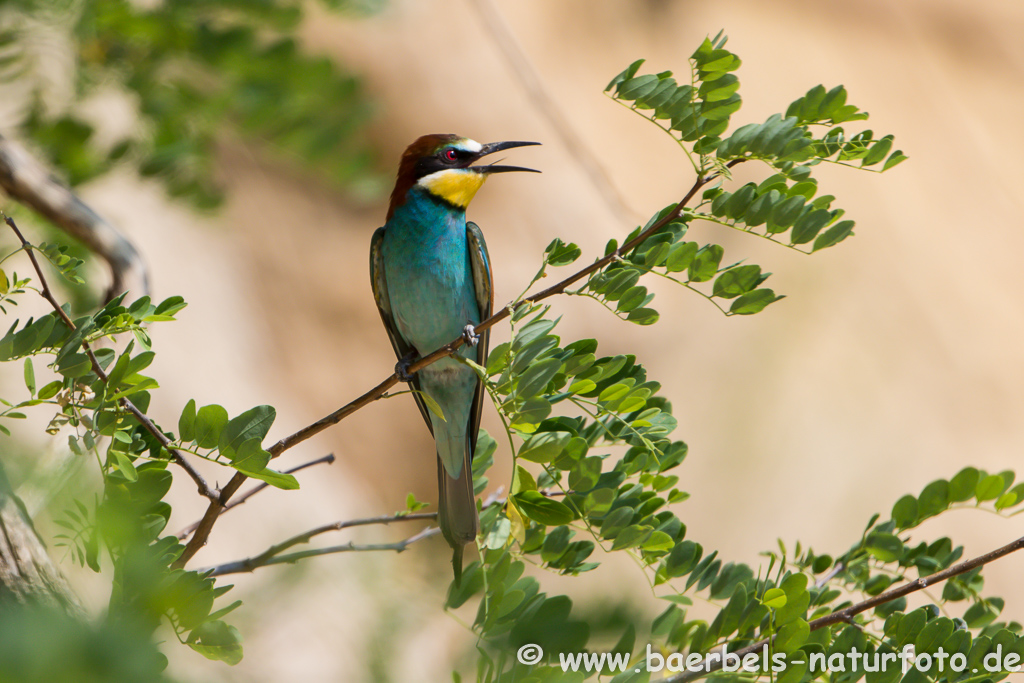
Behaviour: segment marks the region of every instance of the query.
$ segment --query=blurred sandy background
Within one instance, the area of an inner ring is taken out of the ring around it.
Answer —
[[[821,184],[857,222],[856,238],[810,258],[710,225],[692,232],[776,273],[767,284],[790,297],[752,318],[725,318],[708,303],[682,290],[660,288],[656,302],[664,321],[645,329],[617,322],[592,301],[557,301],[563,338],[598,336],[604,353],[636,352],[672,402],[691,455],[679,471],[692,499],[676,508],[692,537],[726,557],[757,564],[779,537],[834,554],[846,550],[875,511],[886,515],[897,498],[970,463],[993,472],[1020,466],[1024,429],[1021,190],[1024,174],[1014,155],[1024,151],[1024,5],[1017,0],[858,0],[703,3],[666,0],[519,0],[494,3],[575,133],[598,159],[637,222],[679,197],[693,181],[690,166],[663,134],[602,95],[604,84],[633,60],[645,56],[648,70],[687,70],[687,57],[705,36],[724,28],[740,57],[743,105],[734,122],[761,121],[818,83],[847,85],[852,102],[871,112],[873,130],[891,134],[911,159],[884,177],[842,169],[821,169]],[[155,297],[182,294],[190,303],[178,322],[157,331],[158,419],[171,423],[186,400],[223,403],[233,415],[259,402],[277,405],[276,439],[328,413],[387,376],[395,362],[373,304],[367,280],[367,247],[386,205],[354,206],[316,183],[263,164],[246,148],[225,142],[221,161],[230,199],[215,218],[199,217],[166,201],[158,187],[118,175],[89,186],[85,197],[135,239],[151,265]],[[478,140],[537,139],[545,146],[511,152],[509,162],[543,169],[543,176],[499,176],[480,193],[469,213],[485,230],[493,259],[498,302],[509,301],[536,270],[542,249],[555,235],[580,244],[587,259],[633,227],[618,220],[517,79],[471,0],[391,0],[380,14],[359,20],[316,11],[304,31],[309,51],[332,55],[363,75],[380,108],[371,132],[391,173],[405,144],[424,132],[456,132]],[[449,569],[443,540],[433,539],[402,554],[337,555],[239,577],[231,597],[246,600],[237,620],[246,638],[246,659],[234,669],[206,661],[185,648],[169,645],[173,671],[184,680],[266,682],[448,681],[453,660],[472,655],[473,635],[440,609]],[[223,519],[195,563],[199,567],[254,554],[278,539],[330,521],[400,510],[409,491],[430,500],[436,495],[433,447],[411,400],[404,396],[375,404],[286,455],[285,468],[333,451],[339,461],[301,476],[301,493],[267,492]],[[634,565],[616,561],[576,582],[540,577],[548,592],[569,590],[578,602],[631,600],[645,613],[662,611]],[[1020,522],[963,510],[926,524],[923,539],[950,534],[974,556],[1022,535]],[[1008,614],[1024,616],[1024,593],[1017,585],[1024,557],[1010,557],[987,570],[989,589],[1008,598]],[[179,482],[172,529],[185,525],[202,511],[191,487]],[[324,537],[324,543],[397,539],[412,526]],[[502,447],[492,483],[507,479],[508,451]],[[749,164],[737,179],[763,177],[761,169]],[[214,319],[231,334],[209,334]]]

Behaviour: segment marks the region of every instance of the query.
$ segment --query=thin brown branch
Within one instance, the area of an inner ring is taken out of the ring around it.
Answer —
[[[595,190],[618,221],[628,224],[636,220],[636,212],[628,207],[621,194],[612,182],[606,170],[576,132],[576,128],[569,122],[543,83],[540,77],[492,0],[472,0],[472,4],[480,16],[484,26],[490,34],[512,72],[517,78],[536,108],[547,121],[558,136],[566,150],[582,170]]]
[[[476,331],[486,330],[510,316],[513,311],[564,292],[570,285],[608,265],[681,216],[684,207],[706,185],[720,176],[716,173],[706,177],[699,177],[678,203],[675,209],[617,249],[554,285],[532,296],[506,306],[475,326]],[[277,442],[268,450],[272,457],[277,457],[287,450],[331,427],[358,410],[381,398],[388,390],[400,381],[394,373],[354,400],[314,423]],[[217,500],[212,500],[189,542],[174,566],[183,567],[206,543],[219,515],[247,477],[238,471],[223,489]],[[443,358],[453,355],[465,342],[462,336],[413,363],[408,369],[408,373],[414,373]],[[744,161],[739,159],[726,164],[730,168]]]
[[[118,404],[125,410],[133,415],[146,430],[157,439],[162,446],[169,452],[174,461],[186,471],[196,484],[199,493],[213,502],[219,499],[219,493],[209,487],[204,479],[184,457],[181,453],[171,446],[171,441],[156,426],[153,422],[128,399],[123,397],[118,400]],[[27,253],[39,280],[41,294],[70,330],[74,331],[76,327],[71,319],[54,297],[35,254],[33,245],[27,241],[11,217],[4,216],[5,222],[15,233]],[[90,360],[93,372],[106,384],[108,377],[100,365],[89,343],[83,339],[82,347]]]
[[[965,561],[947,569],[918,579],[889,590],[867,600],[837,611],[809,622],[810,631],[814,631],[838,623],[852,623],[853,617],[866,611],[968,572],[1024,548],[1024,536],[1008,544],[981,556]],[[662,679],[660,683],[685,683],[702,677],[720,669],[722,665],[721,657],[706,671],[686,671],[674,676]],[[764,646],[772,643],[774,637],[760,640],[733,653],[741,659],[748,654],[761,651]]]
[[[266,566],[281,564],[293,563],[307,558],[345,552],[389,551],[402,552],[408,548],[412,543],[440,534],[440,527],[429,527],[408,538],[394,543],[357,545],[353,543],[303,551],[275,557],[267,561]],[[244,570],[229,571],[226,567],[223,571],[212,573],[213,576],[231,573],[237,573]]]
[[[223,564],[206,571],[212,576],[253,571],[258,568],[275,564],[293,562],[306,557],[339,552],[381,550],[394,550],[400,552],[414,542],[433,535],[440,530],[435,527],[428,527],[411,537],[397,543],[385,544],[356,545],[352,543],[328,548],[303,551],[286,555],[281,554],[292,547],[309,542],[314,537],[328,532],[341,530],[352,527],[422,520],[436,520],[437,512],[398,514],[337,522],[321,526],[290,538],[272,546],[262,553],[246,559]]]
[[[119,230],[84,203],[69,189],[55,179],[55,175],[19,144],[0,135],[0,187],[13,199],[37,212],[62,230],[84,243],[89,250],[103,258],[110,266],[112,281],[107,293],[107,301],[134,286],[139,296],[148,293],[148,277],[145,264],[133,244],[124,237]]]
[[[265,482],[262,482],[225,506],[222,512],[226,512],[246,502],[250,497],[271,486]],[[335,457],[332,453],[315,460],[301,464],[283,472],[287,474],[291,474],[316,465],[323,464],[333,464]],[[198,520],[181,531],[177,535],[178,540],[183,540],[189,536],[200,524],[202,520]]]

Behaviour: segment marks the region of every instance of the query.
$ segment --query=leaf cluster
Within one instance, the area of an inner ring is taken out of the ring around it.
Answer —
[[[358,195],[377,192],[380,183],[373,170],[373,158],[362,131],[372,109],[358,79],[326,58],[305,54],[295,39],[305,13],[304,4],[290,0],[135,3],[128,0],[90,0],[70,5],[62,0],[18,0],[6,3],[0,22],[0,88],[28,85],[34,99],[19,121],[21,130],[75,186],[103,174],[116,164],[127,163],[143,175],[158,178],[172,196],[187,200],[198,208],[211,208],[223,201],[213,162],[217,143],[229,128],[278,159],[316,173],[319,178]],[[31,45],[41,24],[73,46],[75,100],[62,107],[54,107],[47,98],[48,78],[45,68],[33,64]],[[78,114],[78,103],[112,86],[129,97],[144,133],[125,133],[111,144],[97,144],[94,124]],[[357,0],[333,0],[324,4],[335,10],[371,9]]]
[[[284,489],[299,488],[295,477],[267,468],[270,456],[261,445],[275,418],[275,409],[261,405],[230,419],[222,406],[204,406],[197,411],[193,400],[187,404],[178,423],[180,437],[161,429],[155,434],[128,406],[146,413],[158,380],[144,373],[156,357],[147,328],[154,323],[171,321],[186,304],[181,297],[171,297],[156,305],[146,296],[129,303],[122,294],[94,313],[74,319],[70,326],[56,312],[12,324],[0,340],[0,361],[24,360],[24,379],[29,398],[14,404],[4,400],[0,418],[25,418],[24,410],[45,404],[57,411],[48,429],[52,433],[69,429],[68,446],[73,453],[95,459],[103,479],[102,494],[91,505],[77,499],[55,523],[64,529],[55,540],[79,563],[99,572],[106,561],[114,568],[109,618],[145,624],[152,631],[164,617],[182,641],[207,657],[237,664],[243,654],[238,631],[222,618],[240,605],[239,601],[217,610],[213,603],[231,587],[215,585],[214,578],[175,566],[184,548],[175,536],[164,535],[172,508],[164,499],[171,486],[174,452],[188,451]],[[73,264],[57,248],[28,246],[47,257],[66,277],[76,277]],[[116,341],[127,334],[132,337],[119,353],[114,347],[95,348],[97,340]],[[54,379],[39,386],[36,364],[41,358]],[[32,287],[31,280],[15,278],[19,295]],[[0,423],[0,432],[10,435],[9,427]]]
[[[599,356],[595,339],[565,342],[553,332],[560,320],[526,295],[512,308],[510,341],[493,348],[485,368],[475,365],[503,419],[516,462],[506,504],[482,509],[481,560],[467,567],[463,583],[450,589],[447,606],[453,610],[480,594],[473,627],[491,648],[481,654],[478,681],[581,681],[599,672],[568,675],[556,665],[558,652],[579,652],[595,647],[586,623],[573,615],[569,597],[544,593],[535,577],[524,575],[527,564],[569,575],[596,570],[605,553],[630,554],[666,607],[647,627],[648,641],[665,656],[707,652],[725,645],[733,652],[770,638],[772,652],[791,664],[777,680],[794,683],[826,675],[806,668],[810,656],[850,652],[887,653],[913,641],[921,652],[934,652],[940,644],[974,662],[1000,645],[1005,652],[1024,648],[1017,622],[996,622],[1003,600],[984,594],[980,566],[949,581],[930,606],[910,611],[906,597],[886,601],[843,622],[811,626],[816,619],[847,609],[915,578],[947,569],[961,559],[963,550],[949,539],[912,543],[908,532],[926,518],[972,503],[1008,517],[1024,495],[1009,471],[994,476],[971,468],[898,501],[889,522],[872,519],[860,540],[838,558],[801,549],[767,553],[767,568],[731,562],[686,535],[686,526],[671,506],[689,497],[678,485],[688,446],[673,436],[677,421],[655,382],[633,355]],[[868,115],[846,101],[846,89],[817,87],[765,122],[729,130],[730,117],[741,105],[736,69],[741,62],[717,39],[707,41],[691,56],[690,82],[680,84],[670,72],[640,75],[637,61],[610,83],[613,96],[667,131],[685,151],[698,173],[696,190],[713,181],[693,207],[671,203],[619,242],[613,239],[580,288],[566,292],[595,298],[620,318],[642,325],[657,321],[652,294],[640,279],[654,274],[699,292],[728,314],[755,314],[781,297],[762,286],[769,274],[756,265],[741,262],[723,266],[724,248],[685,239],[694,220],[711,221],[810,253],[841,243],[854,228],[830,195],[819,195],[813,167],[825,162],[887,170],[906,158],[892,147],[892,138],[863,131],[849,138],[839,125],[864,120]],[[571,265],[583,255],[579,246],[556,239],[548,247],[535,282],[550,268]],[[769,168],[764,180],[725,189],[736,164],[757,160]],[[543,646],[546,662],[527,669],[505,655],[527,642]],[[637,628],[623,629],[613,651],[633,652]],[[909,672],[904,680],[954,680],[947,672]],[[483,471],[498,444],[482,433]],[[648,680],[630,669],[611,679],[617,683]],[[898,665],[889,677],[867,676],[871,682],[901,679]],[[715,678],[749,681],[750,674],[725,674]],[[713,606],[711,610],[691,609],[695,599]],[[865,673],[840,675],[837,679],[855,681]],[[479,491],[487,483],[475,466]]]

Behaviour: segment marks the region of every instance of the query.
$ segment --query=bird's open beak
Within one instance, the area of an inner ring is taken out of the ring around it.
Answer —
[[[542,144],[537,142],[517,141],[504,141],[484,144],[481,151],[477,157],[478,159],[502,150],[518,147],[537,145]],[[490,164],[486,165],[470,167],[470,170],[486,174],[517,171],[530,172],[541,172],[537,170],[523,167]]]

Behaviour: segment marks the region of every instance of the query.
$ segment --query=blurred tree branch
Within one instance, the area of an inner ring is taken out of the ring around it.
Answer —
[[[72,592],[64,576],[49,556],[24,507],[15,494],[0,463],[0,606],[9,601],[20,603],[56,607],[75,618],[82,617],[84,611],[76,596]]]
[[[83,243],[87,248],[107,262],[111,272],[111,282],[105,296],[106,301],[127,290],[132,290],[139,296],[147,294],[149,286],[147,268],[135,246],[115,227],[78,198],[71,190],[57,180],[54,174],[17,142],[0,135],[0,187],[13,199],[37,212],[57,227]]]
[[[626,225],[636,221],[637,213],[628,206],[605,169],[576,132],[546,88],[505,21],[491,0],[472,0],[470,4],[476,9],[483,23],[506,62],[535,106],[556,133],[568,153],[582,170],[593,187],[616,219]]]

